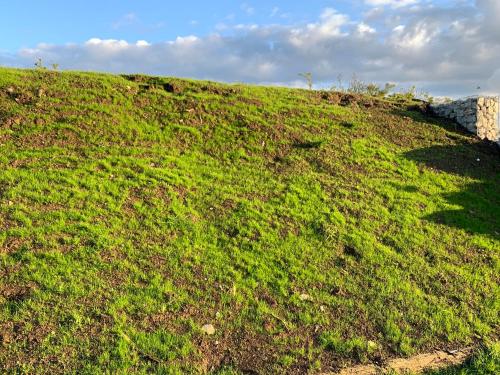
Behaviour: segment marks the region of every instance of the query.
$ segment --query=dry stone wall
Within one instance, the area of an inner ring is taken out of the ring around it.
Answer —
[[[449,118],[454,120],[468,130],[482,139],[486,139],[491,141],[500,142],[499,103],[499,97],[475,97],[460,100],[432,105],[431,107],[435,114],[439,116]]]

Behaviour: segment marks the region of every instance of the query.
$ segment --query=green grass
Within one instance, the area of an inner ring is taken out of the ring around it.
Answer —
[[[13,373],[270,373],[298,373],[327,371],[350,365],[423,352],[438,347],[459,347],[498,339],[499,318],[500,192],[500,161],[497,151],[455,128],[454,124],[429,117],[411,105],[329,93],[160,78],[0,69],[0,370]],[[213,323],[216,334],[208,337],[200,327]]]
[[[500,343],[498,342],[492,345],[488,345],[480,351],[478,352],[464,364],[441,370],[428,372],[427,375],[492,375],[500,373]]]

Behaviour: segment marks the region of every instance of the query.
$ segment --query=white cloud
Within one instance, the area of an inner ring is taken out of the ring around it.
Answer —
[[[242,3],[240,7],[243,12],[250,16],[255,14],[255,9],[250,5],[246,3]]]
[[[171,42],[169,42],[170,44],[179,46],[189,46],[193,45],[199,41],[201,40],[197,37],[192,35],[191,36],[181,37],[177,37],[175,41]]]
[[[417,51],[429,45],[439,32],[433,25],[429,25],[424,21],[422,21],[417,23],[410,28],[406,28],[403,24],[398,26],[393,29],[393,34],[390,40],[393,44],[399,48],[407,50]]]
[[[476,0],[477,6],[483,18],[482,21],[483,28],[488,34],[492,38],[500,39],[500,0]]]
[[[365,0],[366,4],[368,5],[377,7],[382,6],[389,6],[393,8],[399,8],[411,5],[414,5],[420,2],[419,0]]]
[[[357,30],[360,35],[374,34],[376,33],[376,29],[373,28],[363,22],[361,23],[359,23],[357,27]]]
[[[112,26],[115,30],[132,25],[138,22],[139,21],[137,15],[134,13],[128,13],[121,17],[118,21],[114,22]]]
[[[100,48],[101,50],[114,51],[130,47],[129,44],[126,40],[120,40],[110,39],[104,40],[97,38],[93,38],[84,43],[85,45],[91,48],[95,47]],[[41,43],[38,47],[41,49],[46,49],[46,47]],[[102,49],[100,47],[104,47]]]
[[[314,44],[322,40],[326,40],[345,36],[349,34],[342,31],[342,27],[347,25],[349,22],[349,17],[343,14],[340,14],[331,8],[326,8],[320,16],[319,22],[308,24],[306,27],[294,28],[290,30],[289,40],[291,44],[298,48],[305,48],[303,49],[314,47]]]
[[[308,29],[319,36],[329,37],[333,37],[343,35],[346,35],[341,32],[341,27],[347,24],[349,20],[348,16],[339,13],[335,10],[331,8],[326,8],[323,12],[320,17],[320,22],[315,24],[309,24]]]
[[[270,13],[270,17],[273,18],[277,18],[286,19],[291,17],[291,15],[290,13],[282,12],[280,8],[278,7],[273,7]]]
[[[325,9],[315,22],[289,26],[248,24],[233,26],[226,25],[217,33],[206,36],[182,36],[170,41],[152,43],[142,40],[135,42],[121,40],[93,38],[84,43],[61,45],[40,44],[33,48],[23,49],[14,54],[0,54],[0,64],[31,67],[40,56],[47,64],[58,63],[62,69],[107,71],[125,73],[142,73],[230,81],[296,85],[298,72],[311,71],[317,84],[326,86],[340,74],[347,78],[355,72],[362,80],[380,82],[395,81],[405,85],[413,84],[441,95],[463,95],[475,93],[477,85],[487,90],[500,92],[500,23],[496,22],[500,14],[499,2],[495,0],[477,0],[476,4],[450,7],[422,5],[417,8],[400,8],[385,12],[376,12],[363,20],[355,21],[333,9]]]

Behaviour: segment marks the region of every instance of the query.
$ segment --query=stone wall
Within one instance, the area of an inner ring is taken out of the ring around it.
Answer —
[[[499,107],[499,97],[475,97],[444,103],[434,104],[431,107],[435,114],[439,116],[449,118],[454,120],[468,130],[482,139],[500,142]]]

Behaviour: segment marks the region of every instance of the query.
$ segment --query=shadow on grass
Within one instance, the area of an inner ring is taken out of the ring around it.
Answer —
[[[498,147],[484,143],[474,144],[464,142],[454,145],[438,145],[412,151],[405,154],[407,158],[422,164],[433,170],[454,174],[476,180],[466,185],[464,189],[458,192],[442,194],[450,204],[462,208],[441,211],[426,217],[425,219],[438,223],[462,229],[471,233],[484,234],[496,239],[500,239],[500,153]]]
[[[428,108],[424,108],[416,106],[411,106],[408,108],[396,108],[391,110],[391,113],[400,117],[405,117],[410,118],[414,121],[427,125],[432,124],[443,128],[449,131],[456,133],[461,136],[470,136],[471,133],[461,126],[455,121],[451,119],[440,117],[431,112]],[[454,137],[451,133],[447,136],[457,139],[460,139],[460,137]]]

